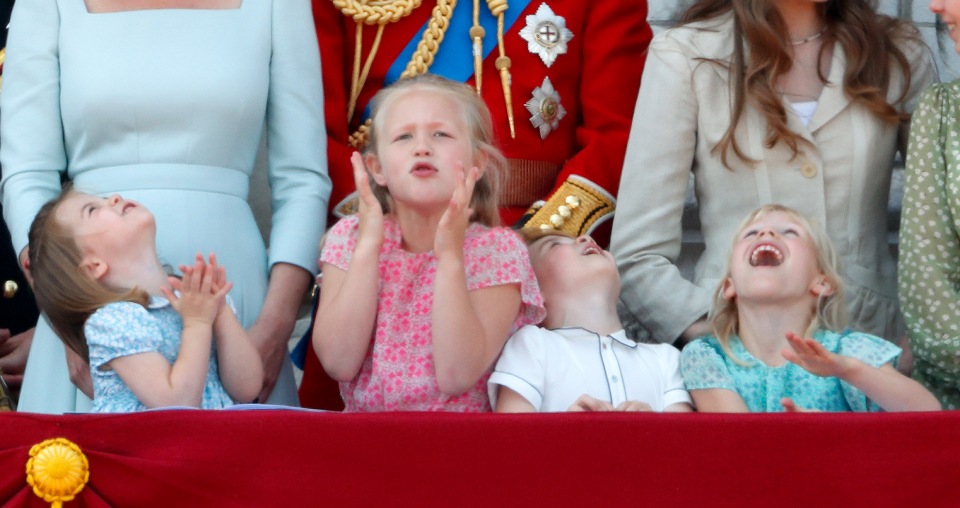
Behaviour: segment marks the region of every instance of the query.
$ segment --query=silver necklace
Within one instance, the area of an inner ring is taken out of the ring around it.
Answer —
[[[826,26],[821,30],[815,34],[805,38],[798,41],[790,41],[791,46],[798,46],[817,39],[821,38],[825,33],[827,28]]]

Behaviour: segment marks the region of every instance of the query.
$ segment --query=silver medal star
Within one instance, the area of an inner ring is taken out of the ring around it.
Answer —
[[[559,55],[567,53],[567,44],[573,37],[573,32],[566,28],[564,18],[555,14],[547,4],[543,3],[539,7],[535,14],[526,16],[526,26],[520,30],[519,35],[528,42],[528,50],[532,53],[537,54],[549,68]]]
[[[558,93],[554,88],[548,76],[545,78],[541,86],[534,89],[532,98],[525,103],[525,107],[532,115],[530,119],[533,126],[539,130],[541,139],[545,139],[551,131],[557,129],[559,125],[559,121],[566,115],[566,111],[560,102],[561,99]]]

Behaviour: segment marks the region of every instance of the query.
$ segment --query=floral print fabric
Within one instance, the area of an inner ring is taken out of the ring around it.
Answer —
[[[938,398],[945,409],[960,409],[960,236],[960,101],[960,81],[932,86],[924,93],[913,116],[906,165],[899,254],[899,294],[914,362],[913,376],[924,385]]]
[[[127,386],[116,372],[107,366],[110,361],[120,357],[149,352],[159,352],[172,364],[176,359],[180,348],[183,325],[180,316],[165,298],[152,297],[148,308],[132,302],[113,302],[99,309],[85,322],[84,333],[89,347],[90,367],[94,389],[93,412],[133,412],[147,409]],[[223,408],[235,404],[222,385],[219,379],[215,347],[212,345],[201,407],[207,409]]]
[[[432,353],[432,323],[431,316],[437,260],[433,252],[413,253],[403,250],[400,226],[387,216],[379,261],[379,299],[374,337],[369,351],[356,378],[339,386],[347,411],[378,411],[401,410],[432,411],[490,411],[486,383],[493,366],[470,390],[457,396],[447,396],[440,391],[435,374]],[[522,303],[510,333],[525,325],[539,323],[546,314],[525,245],[513,231],[501,228],[490,228],[474,223],[468,227],[464,242],[464,257],[467,285],[470,291],[498,285],[513,284],[519,285]],[[358,217],[350,216],[337,223],[327,236],[320,261],[348,270],[357,239]]]
[[[688,391],[717,388],[735,391],[741,396],[751,412],[783,412],[781,398],[790,396],[799,407],[823,411],[879,411],[879,407],[867,399],[863,392],[835,377],[819,377],[789,362],[776,367],[767,366],[748,352],[738,337],[732,336],[729,341],[730,350],[736,359],[727,354],[716,337],[708,336],[689,343],[681,352],[681,372]],[[819,331],[813,337],[830,352],[858,359],[871,366],[878,367],[898,359],[900,349],[891,343],[873,335],[849,331],[842,333]]]

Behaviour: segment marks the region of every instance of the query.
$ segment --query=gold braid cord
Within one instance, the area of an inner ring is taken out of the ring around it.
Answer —
[[[2,86],[2,70],[3,64],[5,60],[5,48],[1,48],[3,49],[0,49],[0,86]]]
[[[379,24],[386,24],[397,21],[408,15],[421,4],[421,0],[332,0],[333,5],[346,16],[350,17],[356,22],[370,25]]]
[[[420,6],[422,0],[332,0],[335,7],[345,15],[352,18],[356,24],[355,47],[350,96],[348,107],[347,122],[352,118],[355,109],[357,98],[362,88],[379,47],[385,25],[399,20],[408,15],[416,8]],[[377,33],[361,73],[361,58],[364,24],[371,25],[378,25]]]
[[[384,25],[402,18],[419,5],[419,0],[409,0],[413,6],[405,10],[396,7],[405,4],[402,0],[370,2],[370,8],[364,0],[332,0],[342,13],[353,18],[357,23],[357,38],[350,104],[348,108],[348,122],[353,117],[357,100],[362,89],[380,41]],[[411,77],[427,72],[431,65],[448,28],[457,0],[438,0],[424,34],[400,79]],[[498,21],[498,31],[497,35],[499,56],[495,63],[500,75],[511,136],[515,139],[515,126],[512,103],[510,67],[512,61],[506,56],[504,41],[504,13],[508,8],[508,0],[486,0],[487,6]],[[473,11],[474,24],[469,34],[473,42],[473,55],[477,93],[481,92],[482,72],[482,40],[485,34],[479,23],[479,0],[474,0]],[[362,24],[379,24],[377,35],[362,72],[359,72]],[[360,151],[366,144],[368,131],[371,123],[369,119],[349,137],[349,144]],[[388,17],[384,6],[390,6],[394,8]],[[379,8],[376,15],[367,13]]]
[[[426,72],[432,64],[450,22],[457,0],[438,0],[424,34],[404,72],[400,75],[400,79],[415,76]]]
[[[424,73],[428,70],[441,43],[448,27],[457,0],[438,0],[432,12],[431,18],[421,40],[405,70],[401,75],[401,79]],[[349,144],[356,149],[361,149],[365,146],[370,122],[369,120],[349,137]],[[358,1],[334,0],[334,4],[346,15],[356,18],[351,12],[339,7],[341,3],[360,4]],[[356,91],[356,96],[359,96],[361,84]],[[351,112],[355,106],[356,97],[354,98]],[[368,61],[373,61],[371,55]],[[414,0],[419,6],[419,1]],[[385,4],[389,2],[377,2]],[[402,3],[398,1],[392,3]],[[372,24],[364,20],[365,23]]]

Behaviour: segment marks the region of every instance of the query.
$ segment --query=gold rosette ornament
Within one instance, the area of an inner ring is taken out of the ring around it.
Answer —
[[[64,502],[73,500],[76,495],[84,488],[89,479],[89,466],[87,458],[76,444],[64,438],[55,438],[46,440],[31,447],[26,467],[27,481],[32,487],[35,495],[50,503],[53,508],[60,508]]]

